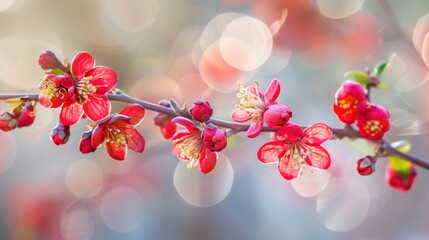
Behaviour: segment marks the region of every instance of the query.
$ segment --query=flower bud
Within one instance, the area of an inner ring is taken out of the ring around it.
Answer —
[[[227,143],[227,136],[226,134],[223,130],[216,126],[212,124],[208,124],[204,129],[203,134],[203,142],[206,147],[211,151],[213,151],[217,152],[222,150],[226,147]]]
[[[175,133],[177,128],[176,124],[171,121],[173,117],[162,113],[158,113],[160,114],[157,114],[153,120],[154,120],[154,125],[159,126],[162,134],[163,135],[165,139],[170,139]],[[170,105],[167,101],[163,100],[158,103],[160,105],[166,107],[170,107]]]
[[[91,143],[92,131],[93,130],[90,130],[83,133],[79,144],[79,148],[80,152],[85,154],[88,153],[93,152],[97,149],[93,147]]]
[[[64,125],[60,122],[59,121],[56,127],[52,129],[51,134],[51,140],[57,145],[61,145],[67,143],[68,140],[70,136],[70,126],[68,126]]]
[[[375,172],[375,158],[371,156],[365,156],[365,157],[358,160],[357,163],[357,170],[359,174],[363,176],[370,175],[374,172]]]
[[[17,127],[21,128],[22,127],[26,127],[32,124],[34,121],[36,117],[36,112],[34,109],[35,101],[26,101],[18,119],[18,122]]]
[[[60,62],[55,55],[55,54],[50,51],[44,51],[39,57],[38,63],[43,70],[48,71],[56,68],[60,68],[62,64]]]
[[[15,129],[18,123],[18,121],[13,113],[9,112],[5,112],[0,115],[0,129],[4,131],[9,131]]]
[[[385,178],[386,182],[393,188],[404,192],[409,191],[412,187],[414,183],[417,173],[414,164],[411,165],[411,167],[408,172],[398,172],[394,170],[390,163],[386,165],[386,169]]]
[[[292,113],[290,109],[287,105],[283,104],[273,104],[268,107],[263,116],[264,120],[268,127],[275,129],[278,129],[288,122],[292,116]]]
[[[213,110],[210,105],[207,101],[198,100],[194,102],[192,108],[191,106],[190,112],[193,118],[198,121],[202,122],[206,122],[209,120],[213,113]]]

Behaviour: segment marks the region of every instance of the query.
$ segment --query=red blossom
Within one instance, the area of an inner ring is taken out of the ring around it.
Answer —
[[[288,123],[279,129],[275,136],[275,140],[267,143],[261,146],[257,153],[258,159],[264,163],[278,163],[278,170],[285,179],[290,180],[297,177],[301,172],[303,167],[306,165],[320,169],[325,169],[329,168],[331,161],[329,153],[320,145],[331,138],[332,134],[332,128],[322,123],[317,123],[310,126],[303,130],[301,126],[293,123]]]
[[[79,148],[80,152],[84,154],[88,153],[93,152],[97,149],[93,147],[91,143],[92,133],[92,129],[83,133],[79,144]]]
[[[198,121],[203,122],[207,122],[210,118],[213,113],[213,110],[209,103],[210,102],[198,100],[194,102],[192,107],[190,108],[190,112],[193,118]]]
[[[155,125],[160,127],[161,132],[163,135],[165,139],[170,139],[175,134],[176,130],[176,125],[173,121],[172,123],[173,116],[167,115],[168,114],[158,113],[154,119],[154,123]],[[169,102],[164,100],[159,102],[159,105],[170,108],[170,104],[168,103]]]
[[[63,125],[61,122],[58,122],[56,127],[53,128],[51,132],[51,140],[52,140],[54,144],[59,145],[66,144],[70,136],[70,126]]]
[[[52,70],[56,68],[60,68],[63,67],[61,63],[57,58],[53,52],[49,51],[44,51],[39,57],[38,62],[40,66],[43,70],[48,71]]]
[[[0,115],[0,129],[3,131],[10,131],[16,128],[18,121],[14,114],[10,112],[5,112]]]
[[[390,125],[389,121],[390,115],[389,111],[385,108],[381,106],[377,105],[372,105],[367,108],[365,113],[359,116],[358,115],[357,124],[359,131],[360,135],[364,138],[372,140],[378,140],[382,139],[385,133],[390,129]]]
[[[35,109],[36,101],[32,100],[28,100],[24,98],[19,99],[10,99],[11,101],[16,103],[8,110],[10,111],[5,112],[0,115],[0,130],[7,131],[13,130],[17,127],[19,128],[26,127],[30,125],[34,122],[37,115]]]
[[[246,134],[249,138],[253,138],[259,135],[262,130],[264,118],[264,115],[271,104],[276,104],[276,100],[280,93],[280,84],[278,80],[274,79],[269,86],[265,93],[263,95],[258,89],[259,83],[255,81],[255,86],[249,86],[245,89],[242,85],[237,95],[240,99],[240,103],[235,103],[236,110],[232,113],[232,117],[234,121],[239,122],[245,122],[251,120],[251,125],[248,130]],[[271,125],[277,126],[279,122],[284,122],[285,117],[283,117],[284,113],[279,114],[281,115],[276,115],[276,118],[280,118],[284,120],[273,119],[271,114],[266,121]],[[273,122],[276,124],[271,124]]]
[[[292,113],[290,109],[287,105],[283,104],[271,104],[267,109],[264,114],[264,120],[268,127],[275,129],[278,129],[288,122],[292,116]]]
[[[365,156],[365,157],[358,160],[357,163],[357,170],[359,174],[363,176],[370,175],[374,172],[375,172],[375,158],[371,156]]]
[[[417,175],[417,172],[414,164],[411,165],[409,171],[407,172],[396,172],[389,162],[386,166],[385,180],[392,188],[405,192],[410,190],[414,184],[415,179]]]
[[[365,90],[361,84],[350,80],[346,80],[337,91],[335,95],[335,101],[333,107],[334,112],[335,112],[340,120],[341,121],[346,124],[351,124],[355,122],[359,114],[365,112],[367,105],[367,101],[366,94]]]
[[[130,104],[118,113],[110,116],[98,122],[96,127],[93,130],[91,140],[91,144],[94,149],[100,146],[104,142],[106,143],[107,151],[111,157],[117,160],[124,160],[127,154],[127,148],[136,152],[143,152],[145,145],[145,141],[143,137],[135,128],[143,119],[145,112],[144,108],[137,104]],[[80,144],[81,151],[85,142],[82,142],[86,139],[82,139]]]
[[[214,169],[218,157],[217,153],[210,150],[204,143],[201,130],[190,120],[186,118],[182,117],[174,117],[173,122],[184,128],[183,130],[176,132],[172,139],[173,145],[172,152],[181,160],[189,162],[187,166],[189,168],[194,168],[197,166],[199,166],[201,173],[208,173]]]
[[[225,132],[214,124],[209,123],[204,129],[203,132],[202,136],[204,144],[210,151],[215,151],[217,152],[222,150],[226,148],[227,144],[227,136]]]

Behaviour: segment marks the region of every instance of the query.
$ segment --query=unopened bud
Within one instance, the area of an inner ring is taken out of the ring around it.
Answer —
[[[70,126],[64,125],[60,122],[59,121],[56,127],[52,129],[51,134],[51,140],[57,145],[61,145],[67,143],[68,140],[70,136]]]
[[[46,71],[52,70],[56,68],[60,68],[62,64],[61,63],[57,58],[54,53],[53,53],[50,51],[44,51],[39,57],[39,58],[38,62],[41,68]]]
[[[198,121],[202,122],[206,122],[209,120],[213,113],[213,110],[209,103],[210,102],[199,100],[198,100],[194,102],[192,107],[190,108],[190,112],[193,118]]]
[[[88,153],[93,152],[97,149],[93,147],[91,143],[92,131],[91,129],[90,131],[84,132],[82,135],[82,137],[79,144],[79,148],[80,152],[85,154]]]
[[[227,136],[225,132],[223,130],[216,126],[212,124],[208,124],[204,129],[203,134],[203,142],[206,147],[211,151],[215,151],[217,152],[222,150],[226,147],[227,143]]]
[[[263,116],[264,120],[268,127],[275,129],[278,129],[284,125],[289,121],[292,116],[292,113],[290,109],[287,105],[283,104],[273,104],[268,107]]]
[[[18,119],[18,122],[17,127],[21,128],[22,127],[26,127],[32,124],[35,120],[36,116],[36,112],[34,108],[35,101],[26,101]]]
[[[9,131],[15,129],[18,123],[18,121],[15,116],[15,115],[9,112],[5,112],[0,115],[0,129],[4,131]]]
[[[371,156],[365,156],[365,157],[358,160],[357,163],[357,170],[359,174],[363,176],[370,175],[374,172],[375,172],[375,158]]]

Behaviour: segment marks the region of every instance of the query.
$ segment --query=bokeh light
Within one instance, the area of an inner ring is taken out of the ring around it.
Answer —
[[[66,182],[69,189],[76,197],[83,198],[89,198],[94,196],[99,193],[103,185],[103,171],[97,163],[93,161],[84,159],[72,163],[67,172],[66,177]]]
[[[62,220],[61,218],[61,222],[62,236],[67,240],[91,240],[95,233],[95,224],[89,213],[83,209],[77,209],[68,212],[64,214]]]
[[[334,19],[344,18],[353,14],[360,10],[365,2],[365,0],[344,0],[340,1],[332,0],[317,0],[317,2],[320,12],[325,16]]]

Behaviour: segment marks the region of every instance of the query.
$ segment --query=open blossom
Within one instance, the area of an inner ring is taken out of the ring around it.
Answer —
[[[290,180],[297,177],[301,172],[303,167],[306,165],[320,169],[327,169],[330,165],[331,161],[329,153],[320,145],[331,138],[332,134],[332,129],[324,123],[317,123],[310,126],[303,130],[301,126],[293,123],[288,123],[279,129],[275,136],[275,140],[267,143],[261,146],[257,153],[258,159],[264,163],[278,163],[278,170],[285,179]]]
[[[145,145],[145,141],[143,137],[135,128],[143,119],[145,112],[144,108],[137,104],[130,104],[118,113],[110,116],[98,122],[96,127],[93,130],[91,138],[91,144],[94,149],[100,146],[104,142],[106,143],[106,147],[108,152],[111,157],[117,160],[124,160],[127,154],[127,148],[136,152],[143,152]],[[86,138],[81,141],[80,148],[82,152],[82,141],[85,141]]]
[[[213,170],[216,164],[218,156],[216,152],[209,149],[213,146],[214,150],[222,150],[224,146],[217,147],[216,143],[208,143],[208,139],[203,140],[202,131],[190,120],[186,118],[182,117],[175,117],[172,121],[177,124],[183,127],[184,129],[180,131],[176,132],[172,139],[173,145],[173,153],[181,160],[189,162],[187,166],[189,168],[194,168],[198,166],[202,173],[208,173]],[[206,139],[210,134],[210,139],[212,139],[216,136],[220,136],[219,135],[216,130],[218,129],[209,129],[210,133],[205,133],[207,134]],[[223,142],[222,140],[219,142]],[[225,143],[226,146],[226,140]]]
[[[389,121],[390,115],[389,111],[385,108],[381,106],[377,105],[370,105],[364,114],[359,116],[357,121],[357,125],[359,129],[359,132],[361,136],[367,139],[374,140],[378,140],[382,139],[385,133],[390,129],[390,125]]]
[[[60,112],[60,119],[64,125],[72,125],[78,122],[84,113],[91,121],[97,121],[102,119],[109,115],[111,107],[110,102],[106,94],[116,86],[117,80],[117,75],[112,69],[104,66],[95,66],[95,60],[91,54],[87,52],[80,52],[75,55],[71,63],[71,72],[75,80],[75,96],[66,100],[63,105]]]
[[[341,121],[346,124],[350,124],[354,123],[357,119],[358,115],[363,113],[366,109],[367,105],[367,101],[366,94],[365,90],[361,84],[350,80],[346,80],[337,91],[335,95],[335,101],[333,107],[334,112],[335,112],[340,120]]]
[[[232,113],[232,117],[234,121],[239,122],[245,122],[251,120],[251,125],[246,133],[249,138],[253,138],[259,135],[262,129],[263,123],[265,119],[265,123],[278,123],[277,118],[282,118],[281,122],[287,122],[291,116],[290,110],[284,108],[284,107],[275,110],[281,110],[282,114],[270,114],[267,119],[266,116],[264,120],[264,115],[270,105],[274,104],[280,93],[280,85],[278,80],[274,79],[269,86],[266,92],[263,95],[258,89],[258,82],[256,81],[254,86],[249,86],[245,89],[242,85],[236,97],[240,98],[240,102],[235,104],[236,110]],[[272,126],[276,126],[276,124],[271,124]],[[283,115],[289,115],[286,117]],[[275,118],[277,119],[270,119]]]
[[[40,104],[46,107],[51,108],[56,108],[61,106],[69,98],[73,97],[75,90],[75,84],[71,76],[65,74],[57,76],[53,74],[47,74],[44,78],[39,84],[39,90],[42,92],[39,95],[39,100]]]
[[[409,171],[407,172],[398,172],[392,167],[390,163],[386,165],[385,181],[393,188],[404,192],[405,192],[410,190],[414,184],[415,179],[417,175],[417,172],[414,164],[411,165]]]

